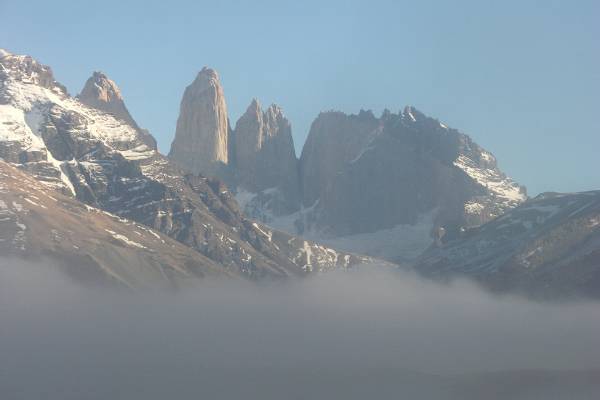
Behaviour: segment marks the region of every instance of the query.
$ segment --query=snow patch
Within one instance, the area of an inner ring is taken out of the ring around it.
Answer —
[[[270,243],[272,240],[272,231],[266,231],[261,228],[257,223],[253,223],[253,227],[254,227],[263,235],[267,238]]]
[[[322,237],[325,235],[307,235],[307,238],[314,240],[339,250],[368,255],[373,257],[386,259],[408,261],[414,260],[434,242],[431,235],[434,225],[433,221],[436,210],[420,216],[416,224],[412,225],[406,224],[400,224],[388,229],[383,229],[378,231],[332,238]]]
[[[67,189],[69,189],[70,192],[75,198],[76,194],[75,188],[68,176],[65,172],[64,167],[65,161],[60,161],[54,158],[50,151],[48,149],[46,152],[47,161],[50,163],[59,171],[61,180]]]
[[[147,249],[146,247],[141,244],[131,240],[127,237],[123,235],[117,233],[111,230],[107,229],[105,229],[105,231],[112,235],[113,238],[120,241],[125,243],[125,244],[130,246],[135,247],[142,249]]]
[[[462,154],[454,161],[454,165],[462,170],[479,184],[487,189],[494,195],[504,200],[506,207],[513,207],[525,201],[526,195],[522,193],[520,187],[513,181],[505,176],[496,169],[479,167],[472,159]]]
[[[22,199],[26,200],[25,201],[35,206],[40,207],[46,209],[47,209],[47,207],[43,205],[39,204],[36,202],[26,197]]]
[[[121,151],[121,153],[126,159],[134,161],[139,160],[143,160],[151,157],[155,155],[156,151],[148,148],[146,145],[142,144],[142,145],[130,150]]]
[[[13,201],[12,203],[13,207],[17,212],[21,212],[23,211],[23,207],[20,203]]]

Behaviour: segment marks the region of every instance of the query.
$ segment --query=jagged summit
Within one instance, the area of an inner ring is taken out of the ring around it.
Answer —
[[[0,57],[0,80],[12,79],[23,83],[37,85],[49,89],[59,96],[63,97],[68,96],[67,88],[55,80],[52,70],[49,66],[40,63],[27,55],[17,55],[9,52],[1,48]]]
[[[257,98],[253,98],[250,103],[243,115],[238,119],[237,123],[240,123],[240,121],[244,121],[246,119],[256,120],[260,119],[260,115],[262,112],[262,107],[259,100]]]
[[[122,97],[120,89],[114,81],[108,78],[106,74],[100,71],[94,71],[91,77],[87,81],[79,96],[80,97],[88,92],[94,93],[100,98],[107,102],[113,99],[118,99],[122,100]]]
[[[190,86],[193,86],[196,92],[202,92],[209,89],[218,90],[222,90],[220,80],[217,71],[205,65],[198,73],[196,77]]]
[[[111,114],[117,118],[123,121],[133,128],[138,131],[144,143],[150,148],[155,150],[157,146],[155,139],[150,134],[147,130],[140,128],[129,112],[126,106],[120,89],[117,84],[104,73],[99,71],[94,71],[92,75],[86,82],[81,92],[77,97],[80,102],[88,106]]]
[[[406,105],[402,111],[402,115],[405,120],[409,120],[410,121],[415,122],[419,119],[421,119],[425,116],[413,106],[409,105]]]
[[[299,181],[297,163],[291,131],[291,125],[285,117],[281,108],[273,104],[263,111],[258,100],[254,97],[245,113],[237,121],[234,132],[235,180],[240,189],[254,193],[265,191],[271,191],[265,200],[271,203],[274,214],[293,211],[299,207]]]
[[[274,104],[265,109],[255,97],[232,129],[228,126],[225,103],[218,76],[214,70],[205,67],[185,91],[177,131],[170,155],[178,164],[191,172],[217,176],[224,180],[236,191],[238,200],[247,214],[279,229],[313,238],[342,238],[361,235],[360,243],[367,243],[379,233],[389,238],[395,235],[399,238],[390,246],[381,246],[372,239],[373,247],[364,246],[357,248],[351,240],[341,244],[351,251],[362,252],[390,259],[412,258],[432,243],[432,232],[441,227],[451,233],[465,227],[480,225],[522,202],[527,198],[525,190],[500,171],[492,154],[479,146],[469,137],[408,105],[395,114],[386,109],[378,118],[371,110],[362,109],[355,115],[333,110],[322,112],[312,124],[299,161],[295,155],[290,123],[279,106]]]
[[[282,108],[276,104],[272,104],[264,111],[258,99],[253,98],[250,104],[243,115],[237,120],[235,131],[240,133],[235,137],[242,136],[246,136],[251,133],[242,126],[246,124],[257,125],[258,129],[252,131],[253,139],[253,147],[260,149],[267,138],[274,136],[280,133],[280,129],[270,129],[281,123],[283,125],[290,125],[289,121],[286,119]]]
[[[261,108],[262,108],[260,102],[257,98],[252,98],[251,102],[250,103],[245,112],[245,114],[255,114],[259,112],[260,112]]]
[[[216,70],[210,67],[206,66],[204,66],[199,72],[197,75],[196,80],[201,79],[205,79],[210,81],[213,80],[219,84],[220,86],[219,76]]]
[[[86,82],[81,92],[77,97],[83,104],[108,112],[125,121],[133,127],[137,128],[137,125],[133,119],[125,106],[121,92],[117,84],[106,76],[103,72],[95,71],[92,75]]]
[[[477,226],[498,216],[526,200],[526,191],[500,171],[492,154],[479,146],[468,136],[431,118],[409,105],[396,114],[386,109],[378,119],[371,111],[362,110],[357,114],[347,114],[337,111],[321,112],[312,125],[300,158],[300,175],[304,210],[289,218],[293,223],[274,221],[274,225],[281,229],[302,232],[306,237],[317,238],[332,245],[380,257],[405,261],[416,256],[432,243],[432,233],[441,227],[450,235],[464,227]]]
[[[78,99],[70,97],[64,87],[54,79],[51,68],[38,62],[30,56],[11,54],[0,58],[0,157],[9,162],[16,163],[23,163],[23,168],[43,175],[45,182],[62,189],[69,194],[74,192],[68,177],[66,161],[80,158],[88,151],[97,151],[107,146],[123,152],[125,157],[139,158],[152,156],[155,152],[147,147],[149,134],[137,129],[97,107],[90,107]],[[70,131],[69,139],[61,132]]]
[[[285,116],[282,108],[278,105],[274,103],[270,105],[266,111],[266,113],[275,117],[278,117],[285,118]]]
[[[262,118],[258,115],[263,114],[262,117],[267,117],[273,120],[280,118],[285,118],[282,108],[279,105],[272,103],[264,112],[260,102],[257,98],[253,98],[250,103],[245,112],[242,116],[238,121],[242,121],[246,118],[258,119]]]

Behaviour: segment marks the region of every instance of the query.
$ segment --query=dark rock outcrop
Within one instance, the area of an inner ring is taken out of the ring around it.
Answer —
[[[369,112],[349,116],[336,112],[322,113],[313,124],[300,160],[304,205],[309,206],[315,204],[314,211],[317,215],[317,229],[324,229],[338,236],[371,232],[400,225],[414,225],[421,215],[435,210],[435,224],[451,231],[470,225],[477,225],[498,216],[526,199],[524,191],[499,171],[492,155],[475,144],[469,137],[426,116],[410,106],[397,115],[386,111],[379,119]]]
[[[313,123],[306,141],[303,147],[300,159],[301,179],[301,185],[303,189],[303,205],[309,208],[320,198],[339,172],[367,147],[369,142],[376,136],[380,125],[378,119],[370,112],[362,111],[357,115],[347,115],[341,112],[330,111],[321,113]]]
[[[235,181],[239,190],[243,190],[253,193],[259,193],[266,190],[277,191],[273,196],[279,195],[282,201],[278,204],[271,204],[271,210],[277,215],[288,214],[298,209],[300,205],[300,194],[298,170],[298,163],[295,153],[290,124],[279,107],[272,104],[267,110],[263,112],[257,100],[254,99],[243,116],[237,121],[234,133],[234,159]]]

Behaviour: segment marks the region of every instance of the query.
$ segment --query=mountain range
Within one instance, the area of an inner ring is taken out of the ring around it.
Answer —
[[[0,153],[6,178],[15,177],[14,166],[26,172],[40,184],[39,191],[57,193],[77,200],[85,210],[89,207],[115,217],[120,228],[99,226],[95,233],[128,249],[132,257],[146,244],[126,224],[134,224],[150,229],[146,235],[166,236],[193,250],[195,269],[200,274],[211,272],[216,264],[222,272],[251,278],[299,275],[335,268],[346,268],[359,262],[369,262],[368,258],[340,252],[297,237],[273,230],[244,216],[240,211],[231,192],[217,179],[186,173],[158,152],[153,138],[132,121],[115,83],[99,72],[90,78],[79,96],[71,98],[63,85],[55,81],[51,69],[28,56],[14,55],[4,51],[0,55]],[[54,255],[60,251],[59,259],[83,256],[92,258],[99,270],[108,273],[121,259],[108,260],[109,254],[96,255],[97,247],[72,247],[57,245],[55,240],[39,240],[41,236],[66,238],[77,232],[62,221],[61,213],[69,213],[72,202],[59,201],[51,207],[45,204],[48,218],[57,218],[47,224],[25,225],[26,215],[33,216],[36,208],[30,195],[10,190],[19,182],[3,182],[2,211],[7,216],[1,219],[2,232],[11,232],[4,242],[13,244],[4,254],[31,256]],[[90,224],[86,216],[79,219],[79,224]],[[159,259],[155,262],[163,265],[168,264]]]
[[[115,82],[101,72],[94,72],[76,97],[69,95],[65,87],[55,80],[51,68],[29,57],[0,50],[0,244],[2,255],[32,258],[49,257],[82,281],[111,282],[134,287],[160,283],[177,284],[190,277],[223,276],[252,279],[297,276],[366,264],[401,265],[433,278],[470,277],[497,291],[517,291],[536,296],[600,296],[599,224],[600,210],[598,193],[546,194],[528,200],[526,189],[500,171],[496,158],[466,135],[408,105],[396,113],[386,110],[379,116],[365,110],[350,115],[337,111],[321,112],[313,122],[299,158],[296,154],[291,124],[278,104],[264,108],[253,98],[245,113],[232,126],[218,72],[204,67],[183,93],[174,138],[168,157],[159,153],[153,136],[133,119]]]
[[[279,106],[273,104],[264,111],[255,98],[232,129],[229,121],[224,93],[217,72],[205,67],[186,89],[182,99],[177,127],[169,157],[186,171],[218,176],[235,192],[237,201],[247,215],[277,229],[316,240],[353,252],[358,252],[395,262],[412,261],[438,237],[455,235],[462,229],[481,225],[527,200],[526,190],[499,170],[495,157],[467,136],[407,105],[399,114],[386,111],[378,118],[370,111],[361,111],[357,116],[335,111],[322,112],[313,123],[298,160],[296,156],[290,123]]]

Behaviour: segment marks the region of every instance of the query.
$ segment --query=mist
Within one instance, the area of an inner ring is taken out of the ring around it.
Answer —
[[[177,399],[200,398],[220,399],[389,398],[439,399],[470,398],[592,398],[600,389],[600,306],[595,302],[539,303],[516,297],[490,295],[466,280],[439,285],[409,273],[368,266],[354,271],[316,275],[307,279],[282,282],[258,283],[242,281],[206,280],[193,287],[175,291],[130,291],[84,287],[59,272],[59,265],[0,259],[0,397],[4,399],[118,399]]]

